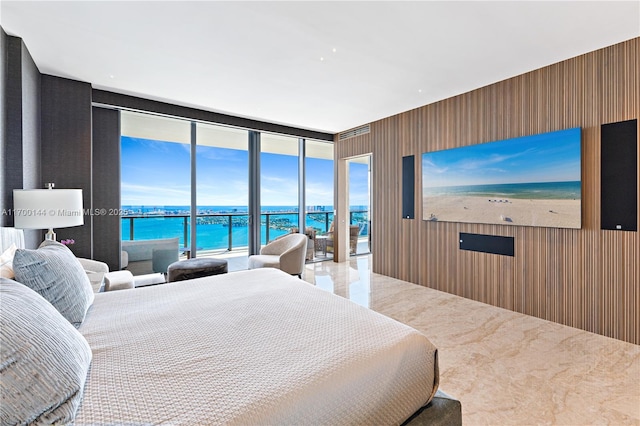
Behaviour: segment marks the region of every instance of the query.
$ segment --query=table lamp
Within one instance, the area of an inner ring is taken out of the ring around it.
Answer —
[[[47,183],[48,189],[13,190],[14,204],[14,227],[22,229],[49,229],[45,236],[45,240],[56,241],[56,235],[52,229],[84,225],[84,217],[82,195],[82,189],[53,189],[54,183]]]

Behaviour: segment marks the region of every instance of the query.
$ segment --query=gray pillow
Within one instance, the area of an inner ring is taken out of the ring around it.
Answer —
[[[81,324],[85,317],[87,311],[93,302],[94,295],[89,278],[76,257],[65,245],[51,241],[44,241],[37,250],[17,249],[14,257],[13,266],[16,281],[27,286],[41,295],[47,300],[68,320],[77,327]]]
[[[72,422],[82,399],[84,386],[92,356],[90,347],[82,335],[47,301],[40,295],[23,285],[5,278],[0,278],[0,369],[2,376],[0,415],[0,424],[66,424]]]

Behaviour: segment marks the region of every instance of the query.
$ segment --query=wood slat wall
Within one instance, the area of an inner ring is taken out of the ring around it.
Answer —
[[[600,124],[639,118],[640,112],[640,37],[635,39],[580,56],[470,92],[372,123],[371,133],[335,142],[335,160],[369,153],[373,155],[372,184],[372,227],[373,271],[483,302],[640,345],[640,236],[638,232],[600,230]],[[421,153],[553,131],[573,127],[582,127],[582,230],[422,221]],[[515,237],[515,257],[510,257],[458,250],[459,231]],[[416,220],[401,218],[401,160],[406,155],[416,155]],[[338,188],[337,197],[345,197],[344,189]]]

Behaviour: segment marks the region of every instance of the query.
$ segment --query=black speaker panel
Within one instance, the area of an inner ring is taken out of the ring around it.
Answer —
[[[637,231],[638,213],[637,205],[638,201],[638,189],[637,180],[638,166],[637,162],[638,146],[637,119],[601,125],[601,229],[612,230]]]
[[[494,254],[510,256],[514,256],[514,237],[497,236],[478,234],[460,233],[459,241],[461,250],[466,250]]]
[[[405,219],[414,219],[415,215],[415,202],[414,198],[415,182],[415,155],[407,156],[402,158],[402,217]]]

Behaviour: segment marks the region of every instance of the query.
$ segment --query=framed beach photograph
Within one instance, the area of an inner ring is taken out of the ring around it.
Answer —
[[[547,133],[439,151],[423,153],[422,160],[423,219],[429,221],[460,222],[564,228],[581,228],[581,128],[573,128]]]

